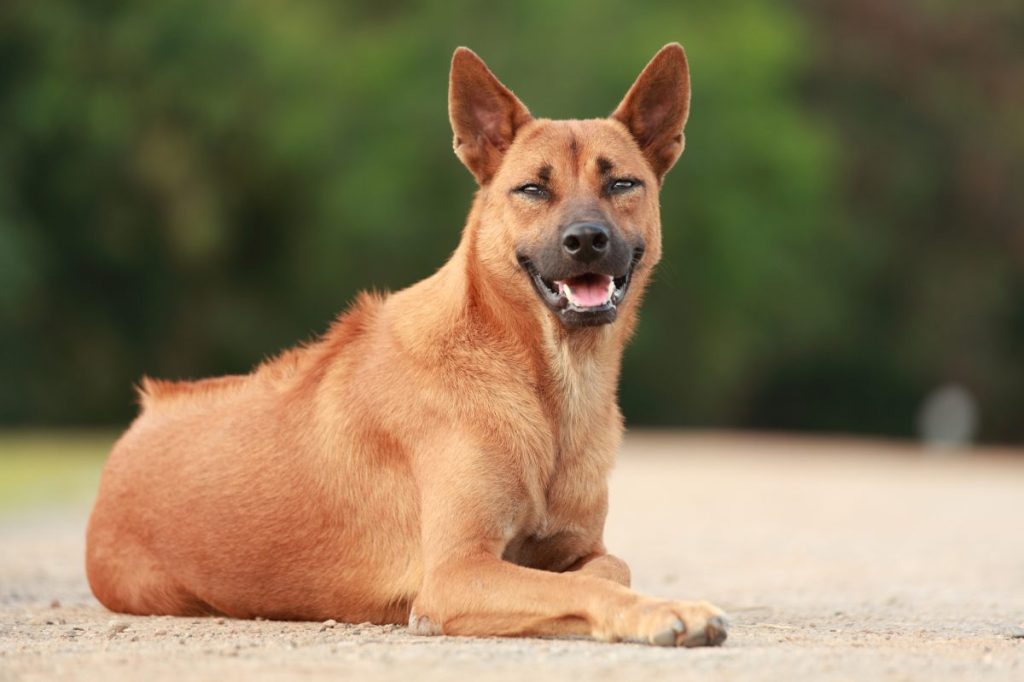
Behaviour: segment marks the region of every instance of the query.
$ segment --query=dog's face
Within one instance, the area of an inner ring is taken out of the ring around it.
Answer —
[[[478,56],[460,47],[453,60],[450,88],[450,114],[455,135],[455,152],[481,184],[473,235],[476,255],[493,278],[499,278],[505,293],[524,304],[544,305],[568,330],[615,322],[620,308],[630,303],[630,289],[641,290],[661,251],[658,193],[663,178],[681,152],[689,101],[689,77],[683,48],[675,44],[664,47],[644,70],[610,119],[556,121],[533,119],[520,101],[493,76]]]

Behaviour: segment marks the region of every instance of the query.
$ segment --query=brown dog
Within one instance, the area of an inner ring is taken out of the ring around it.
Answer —
[[[683,49],[674,43],[657,53],[609,119],[556,121],[533,119],[524,105],[466,48],[454,52],[449,103],[456,153],[481,184],[458,248],[437,274],[389,297],[364,295],[315,343],[290,351],[246,375],[183,383],[143,380],[140,415],[112,450],[87,533],[87,573],[93,592],[110,609],[127,613],[406,622],[414,632],[474,635],[578,635],[670,645],[720,644],[727,636],[722,612],[708,604],[654,599],[629,590],[629,568],[602,545],[609,471],[624,429],[615,398],[621,354],[634,325],[642,291],[661,253],[658,189],[681,152],[689,102],[689,75]]]

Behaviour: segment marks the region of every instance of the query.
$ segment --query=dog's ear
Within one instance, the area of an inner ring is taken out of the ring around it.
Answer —
[[[454,54],[451,67],[449,87],[449,115],[454,134],[454,149],[457,156],[482,185],[488,182],[496,171],[504,153],[511,144],[518,129],[532,119],[528,110],[512,92],[500,82],[477,55],[466,47],[459,47]]]
[[[630,131],[660,180],[675,163],[682,151],[685,143],[683,129],[688,116],[690,99],[690,80],[686,56],[681,44],[671,43],[661,49],[643,70],[620,104],[612,114],[612,118],[622,122]]]

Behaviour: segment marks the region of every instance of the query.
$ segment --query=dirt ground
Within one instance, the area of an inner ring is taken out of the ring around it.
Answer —
[[[640,434],[629,437],[612,480],[607,546],[631,564],[637,589],[658,595],[711,600],[729,611],[734,623],[727,644],[719,649],[679,650],[575,640],[510,640],[411,636],[400,627],[119,616],[106,611],[91,597],[82,570],[84,509],[57,509],[0,522],[0,680],[358,679],[363,680],[555,679],[906,680],[1024,680],[1024,454],[991,451],[932,455],[911,447],[866,442],[765,438],[752,436]]]

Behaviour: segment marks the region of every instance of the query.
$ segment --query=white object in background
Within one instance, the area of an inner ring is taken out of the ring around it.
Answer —
[[[919,436],[927,447],[939,450],[953,450],[968,446],[974,441],[978,420],[978,412],[977,401],[966,388],[957,384],[946,384],[935,389],[924,399],[918,414],[918,426]]]

